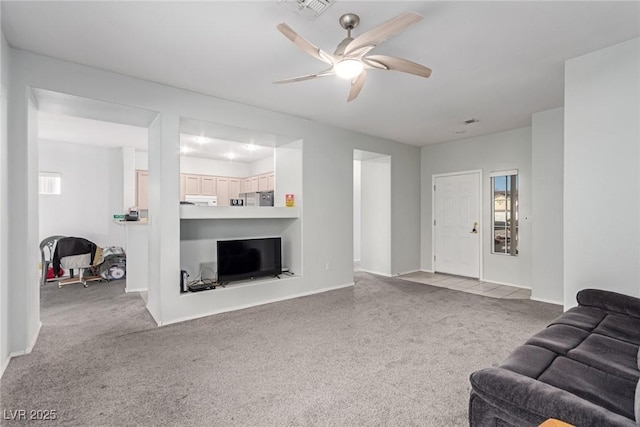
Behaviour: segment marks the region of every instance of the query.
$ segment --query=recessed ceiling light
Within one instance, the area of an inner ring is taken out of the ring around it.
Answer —
[[[251,143],[245,146],[245,150],[246,149],[249,151],[254,151],[258,148],[255,144]]]
[[[232,160],[237,156],[232,152],[228,152],[230,153],[225,154],[225,158],[226,157],[231,160]]]
[[[200,136],[196,136],[195,138],[194,136],[194,141],[199,144],[203,144],[208,142],[210,141],[209,138],[204,137]]]
[[[188,152],[194,151],[189,147],[185,146],[181,146],[180,148],[180,152],[183,154],[190,153]]]

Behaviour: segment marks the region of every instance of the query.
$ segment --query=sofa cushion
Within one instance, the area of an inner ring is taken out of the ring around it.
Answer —
[[[587,331],[591,331],[598,326],[598,324],[606,317],[607,312],[599,308],[578,306],[568,310],[552,322],[550,325],[558,324],[562,324],[579,328]]]
[[[546,371],[537,380],[569,392],[593,403],[635,421],[635,394],[637,381],[633,381],[604,372],[596,368],[565,357],[559,356],[554,360]]]
[[[515,349],[504,362],[500,367],[535,379],[542,374],[557,356],[555,352],[544,348],[532,345],[524,345]]]
[[[589,332],[583,330],[572,326],[557,324],[556,325],[552,325],[536,334],[528,340],[525,344],[533,345],[541,347],[563,355],[580,344],[589,334]]]
[[[567,357],[599,369],[605,372],[628,379],[631,381],[638,381],[640,374],[638,367],[637,357],[639,349],[637,345],[605,336],[596,334],[593,334],[588,337],[574,349],[568,352]]]
[[[576,295],[577,302],[582,306],[596,307],[608,311],[638,318],[640,318],[640,298],[630,296],[614,292],[597,289],[584,289]]]
[[[471,426],[536,426],[550,418],[556,418],[580,427],[614,427],[635,427],[635,420],[623,416],[562,389],[502,368],[487,368],[474,372],[471,376],[472,393],[469,418]],[[489,405],[476,404],[480,398]],[[489,411],[493,414],[478,414],[477,411]]]
[[[636,345],[640,345],[640,319],[632,317],[616,314],[611,314],[606,316],[602,322],[593,330],[593,332],[622,340]]]

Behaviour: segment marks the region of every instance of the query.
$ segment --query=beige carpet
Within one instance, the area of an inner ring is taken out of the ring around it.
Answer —
[[[526,300],[494,299],[396,279],[386,279],[358,272],[354,287],[209,317],[160,328],[155,327],[138,294],[124,294],[122,282],[66,287],[45,286],[42,293],[42,331],[32,354],[12,359],[3,377],[0,392],[2,410],[56,410],[57,419],[45,425],[86,426],[128,425],[169,426],[339,426],[376,425],[467,426],[468,376],[475,369],[498,364],[509,352],[560,314],[560,307]],[[3,425],[21,424],[4,419]]]

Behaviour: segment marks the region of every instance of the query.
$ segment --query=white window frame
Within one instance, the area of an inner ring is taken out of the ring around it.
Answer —
[[[61,174],[57,172],[49,172],[39,171],[39,195],[61,195]]]
[[[520,183],[518,169],[513,169],[511,170],[495,171],[489,173],[491,188],[490,195],[491,193],[491,254],[496,255],[518,256],[519,236],[519,227],[516,222],[511,221],[514,226],[510,231],[510,235],[512,240],[511,248],[511,252],[497,252],[495,249],[495,241],[496,237],[495,222],[496,215],[495,208],[495,187],[494,178],[499,177],[512,176],[516,176],[515,203],[512,200],[510,204],[514,210],[516,221],[518,217],[519,203],[519,187]],[[511,197],[515,196],[513,188]]]

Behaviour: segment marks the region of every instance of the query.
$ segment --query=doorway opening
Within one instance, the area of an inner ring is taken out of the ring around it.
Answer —
[[[30,107],[29,127],[37,130],[37,134],[38,171],[40,188],[38,192],[38,240],[41,244],[41,264],[39,284],[40,314],[43,323],[59,320],[58,307],[67,304],[77,310],[98,313],[97,300],[108,301],[134,311],[142,309],[147,301],[147,282],[134,273],[134,257],[147,256],[146,228],[143,215],[139,215],[135,231],[142,233],[138,247],[132,247],[131,231],[124,226],[130,222],[119,221],[128,213],[136,212],[135,171],[141,156],[146,154],[149,144],[148,126],[156,118],[157,112],[36,88],[32,92],[34,101]],[[59,253],[59,262],[52,262],[57,243],[65,238],[65,255]],[[118,328],[117,319],[103,319],[98,322],[101,326]],[[67,320],[75,322],[90,318],[70,313]],[[57,277],[58,265],[63,269],[63,277]],[[95,325],[85,324],[93,331],[100,329]],[[138,268],[146,277],[146,267]],[[151,319],[144,317],[145,323]]]
[[[379,153],[354,150],[354,180],[354,200],[353,204],[354,220],[354,270],[372,273],[390,277],[391,273],[391,156]]]

